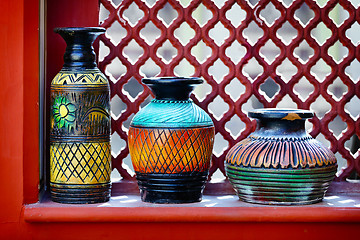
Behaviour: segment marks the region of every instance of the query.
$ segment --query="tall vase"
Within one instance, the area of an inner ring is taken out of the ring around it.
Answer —
[[[318,202],[322,200],[326,191],[335,175],[337,168],[337,164],[336,159],[333,153],[319,142],[306,133],[305,128],[305,119],[313,117],[312,111],[291,109],[260,109],[249,112],[249,116],[257,119],[257,130],[247,138],[235,145],[228,153],[225,160],[227,176],[241,200],[253,203],[268,204],[290,205],[309,204]]]
[[[130,125],[128,141],[130,153],[141,195],[141,199],[146,202],[161,203],[188,203],[201,201],[203,191],[207,178],[211,160],[214,137],[214,126],[208,114],[190,100],[189,96],[195,85],[204,82],[198,78],[191,78],[169,77],[162,78],[143,79],[143,83],[147,84],[157,97],[135,115]]]
[[[110,103],[109,84],[107,79],[96,66],[95,55],[92,45],[97,36],[105,32],[104,28],[58,28],[54,30],[65,40],[67,45],[64,57],[64,65],[60,72],[56,75],[51,84],[50,145],[50,190],[52,200],[61,203],[95,203],[108,201],[110,196],[111,151],[110,146]]]

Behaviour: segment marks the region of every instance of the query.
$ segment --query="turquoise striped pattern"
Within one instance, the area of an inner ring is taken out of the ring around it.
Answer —
[[[207,113],[198,106],[194,104],[192,100],[179,101],[163,100],[158,100],[154,99],[146,106],[137,113],[131,122],[131,126],[136,127],[148,127],[146,128],[156,127],[163,128],[161,127],[174,128],[201,127],[213,126],[213,122]]]

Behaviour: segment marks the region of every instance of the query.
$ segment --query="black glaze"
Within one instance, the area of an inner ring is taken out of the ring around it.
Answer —
[[[55,28],[53,32],[60,34],[65,41],[67,45],[64,55],[64,63],[63,68],[82,68],[91,69],[96,68],[96,58],[94,50],[92,46],[93,43],[97,37],[105,32],[105,28],[95,27],[90,27],[86,28]]]
[[[206,181],[207,181],[208,171],[203,172],[197,172],[177,174],[143,174],[139,172],[136,172],[136,177],[138,181],[138,184],[142,201],[147,202],[164,204],[171,203],[187,203],[200,202],[202,199],[202,194]]]
[[[261,119],[267,118],[272,119],[281,119],[285,117],[290,113],[291,114],[297,114],[300,118],[305,119],[311,118],[315,115],[314,114],[313,112],[309,110],[295,109],[290,109],[272,108],[265,108],[261,109],[257,109],[252,111],[248,113],[249,117]]]
[[[169,77],[159,77],[155,78],[145,78],[141,81],[145,84],[150,88],[155,95],[157,100],[167,100],[172,101],[170,100],[181,101],[188,100],[191,92],[194,89],[195,85],[203,83],[203,81],[201,78],[197,78]]]
[[[71,204],[84,204],[101,203],[109,201],[110,197],[111,187],[111,183],[97,184],[93,186],[89,185],[89,188],[84,188],[80,185],[78,186],[74,184],[69,186],[66,184],[54,184],[50,183],[51,189],[51,197],[52,201],[60,203]]]
[[[259,118],[261,119],[257,119],[257,123],[256,134],[254,132],[253,135],[262,135],[266,137],[273,135],[278,135],[287,134],[289,135],[296,134],[299,138],[302,134],[304,138],[307,134],[305,130],[305,119],[299,120],[295,120],[291,121],[287,120],[274,119],[264,118]]]
[[[294,109],[278,109],[267,108],[263,109],[258,109],[248,112],[249,117],[255,118],[257,121],[257,131],[252,135],[263,137],[283,135],[302,137],[306,137],[305,124],[306,119],[313,117],[313,112],[308,110]],[[296,114],[296,119],[287,119],[289,114]]]

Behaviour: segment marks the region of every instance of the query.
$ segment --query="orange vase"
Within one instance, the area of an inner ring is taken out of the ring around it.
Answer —
[[[157,97],[135,115],[130,125],[128,141],[130,153],[142,199],[146,202],[163,203],[184,203],[201,201],[203,191],[207,178],[211,160],[214,137],[214,128],[211,117],[189,99],[189,95],[195,85],[203,82],[198,78],[175,78],[163,78],[143,79],[143,83],[147,84]]]

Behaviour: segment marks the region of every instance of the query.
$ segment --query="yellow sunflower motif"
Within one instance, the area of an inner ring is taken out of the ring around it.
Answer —
[[[75,121],[75,113],[76,109],[75,105],[70,102],[66,97],[60,96],[55,99],[53,107],[53,115],[55,123],[59,129],[60,128],[66,127],[67,128],[72,125]]]

